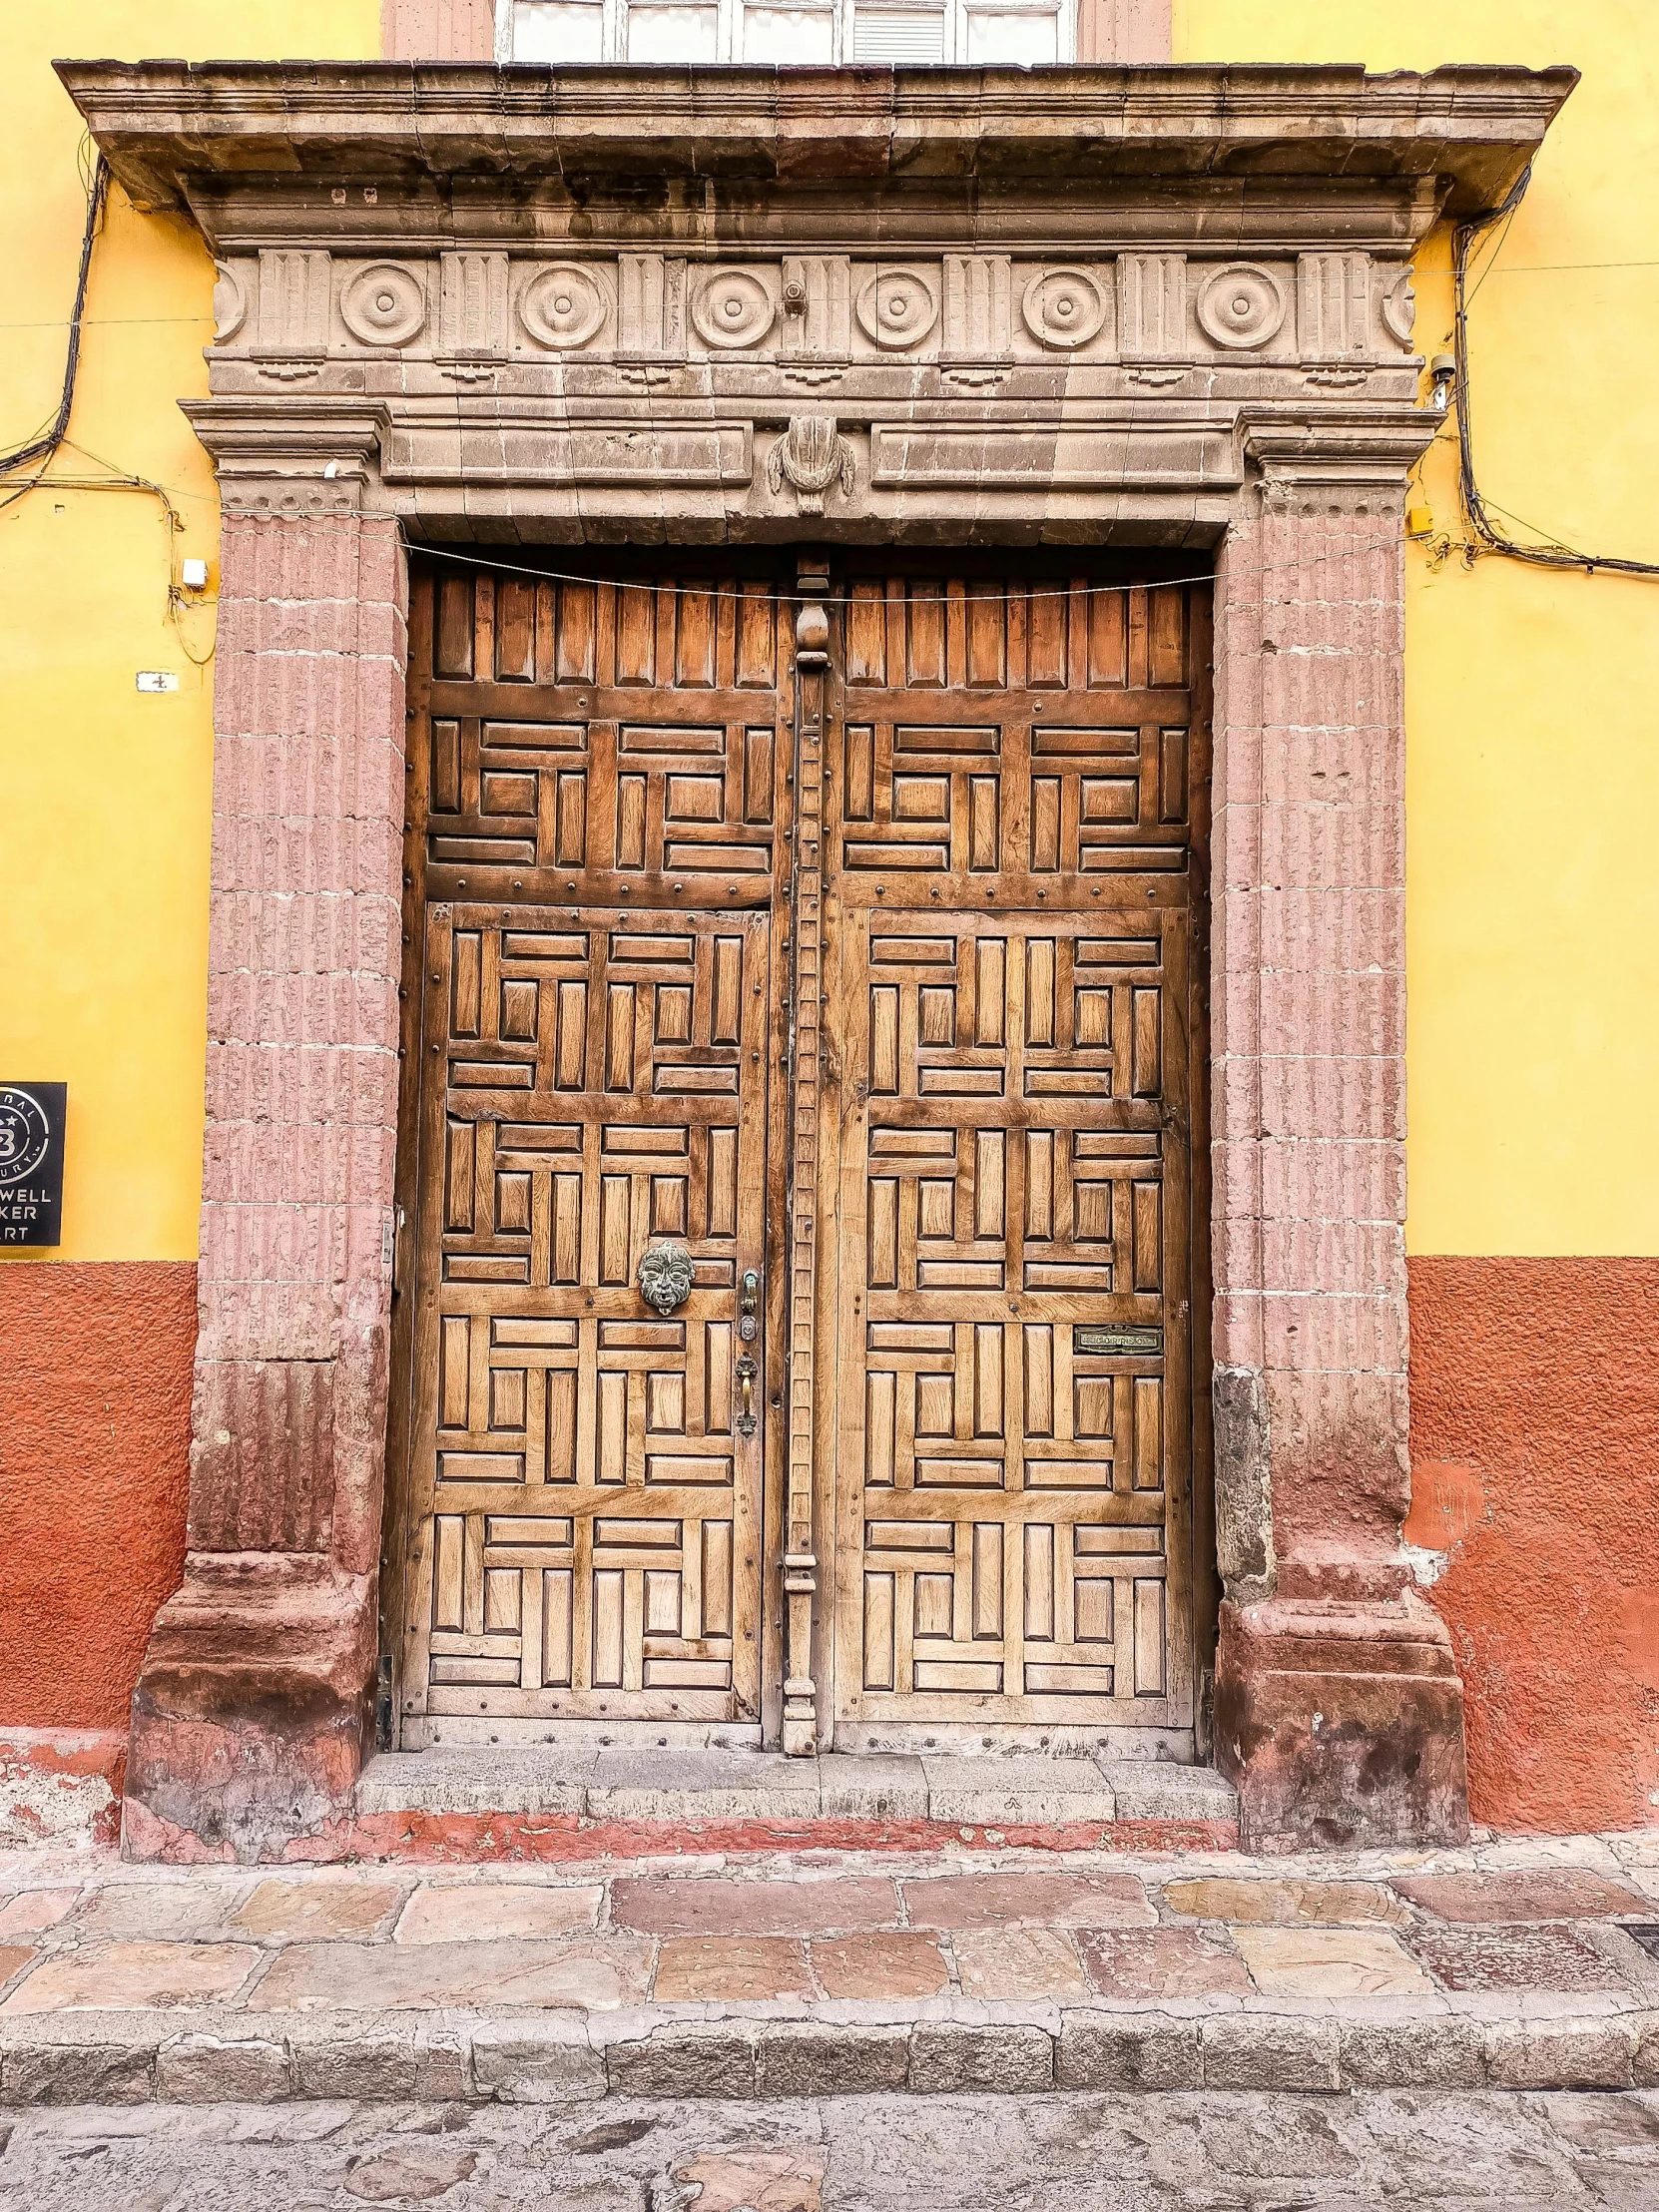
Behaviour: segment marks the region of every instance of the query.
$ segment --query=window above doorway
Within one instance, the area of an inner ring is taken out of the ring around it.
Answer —
[[[497,0],[497,59],[558,65],[723,63],[772,65],[932,64],[1041,66],[1077,59],[1076,0]]]

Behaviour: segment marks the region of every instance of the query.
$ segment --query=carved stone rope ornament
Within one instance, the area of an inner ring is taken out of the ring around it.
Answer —
[[[821,564],[803,561],[798,572],[795,783],[797,796],[791,988],[792,1054],[789,1328],[789,1388],[784,1575],[787,1615],[787,1645],[782,1747],[787,1756],[811,1756],[817,1748],[817,1716],[812,1644],[818,1568],[815,1546],[816,1290],[823,998],[823,863],[824,726],[829,655],[828,574]]]

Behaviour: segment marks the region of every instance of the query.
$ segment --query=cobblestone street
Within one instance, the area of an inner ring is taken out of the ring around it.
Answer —
[[[555,2112],[519,2107],[350,2105],[75,2108],[18,2115],[0,2161],[0,2204],[13,2212],[215,2212],[267,2205],[302,2212],[375,2204],[440,2206],[451,2212],[1347,2212],[1594,2207],[1636,2212],[1659,2206],[1659,2095],[1393,2093],[1315,2098],[1207,2095],[796,2100],[772,2105],[584,2103]]]

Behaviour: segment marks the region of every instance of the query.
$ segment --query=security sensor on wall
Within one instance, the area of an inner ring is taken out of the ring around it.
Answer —
[[[1430,363],[1430,404],[1436,412],[1446,411],[1456,378],[1456,360],[1452,354],[1441,353],[1434,355]]]

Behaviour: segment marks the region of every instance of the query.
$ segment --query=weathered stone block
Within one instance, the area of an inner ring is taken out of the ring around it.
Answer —
[[[1336,2023],[1332,2018],[1289,2014],[1233,2013],[1204,2019],[1201,2034],[1205,2088],[1274,2091],[1332,2091],[1339,2086]]]
[[[913,2093],[961,2094],[971,2092],[1016,2093],[1050,2088],[1054,2075],[1054,2038],[1043,2028],[1004,2022],[974,2023],[939,2021],[917,2023],[911,2033],[908,2085]]]
[[[1623,2089],[1631,2086],[1638,2031],[1625,2018],[1532,2018],[1491,2020],[1484,2024],[1482,2040],[1488,2083],[1495,2089]]]
[[[1152,2013],[1097,2013],[1069,2010],[1064,2013],[1055,2053],[1055,2082],[1059,2088],[1127,2091],[1197,2090],[1203,2086],[1203,2065],[1197,2021]]]
[[[592,2047],[582,2020],[518,2020],[489,2021],[473,2029],[470,2039],[472,2078],[478,2092],[510,2103],[553,2103],[603,2095],[607,2087],[604,2056]]]
[[[760,2028],[755,2053],[755,2090],[762,2098],[867,2094],[905,2089],[910,2065],[910,2030],[904,2025],[862,2025],[789,2021],[764,2023]]]
[[[205,2033],[185,2036],[162,2046],[156,2062],[155,2094],[159,2101],[175,2103],[268,2103],[287,2098],[293,2092],[293,2067],[284,2043],[276,2040],[223,2038]]]
[[[1485,2085],[1485,2063],[1479,2024],[1453,2014],[1393,2019],[1341,2020],[1338,2024],[1338,2060],[1340,2081],[1344,2088],[1433,2090],[1479,2089]]]

